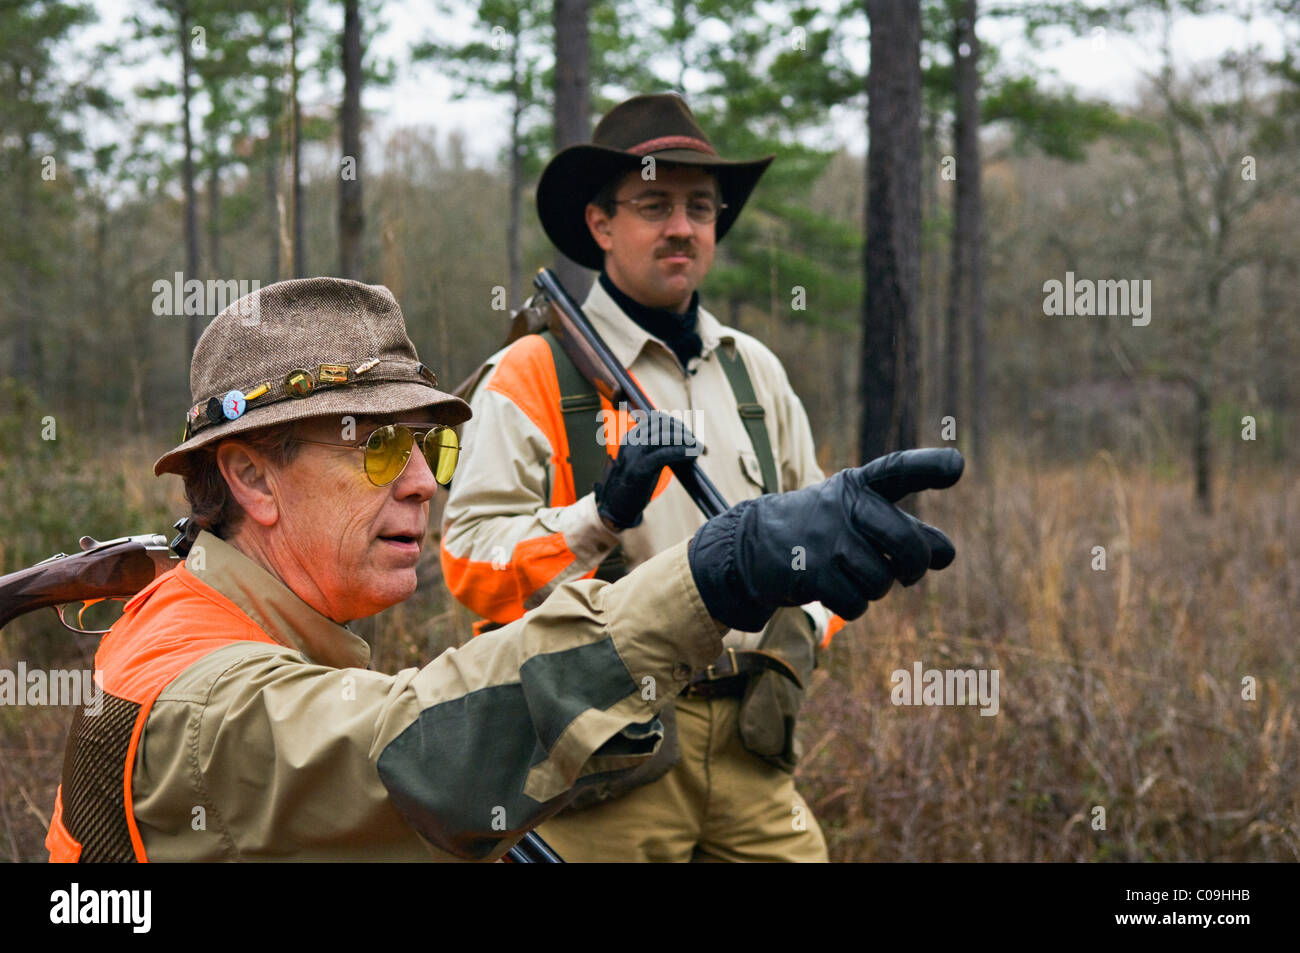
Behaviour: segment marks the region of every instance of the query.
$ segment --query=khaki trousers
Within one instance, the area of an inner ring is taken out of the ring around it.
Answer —
[[[636,861],[669,862],[828,861],[827,849],[820,827],[794,786],[793,777],[744,749],[737,728],[739,698],[706,699],[678,698],[676,708],[681,758],[666,775],[617,799],[580,810],[563,812],[538,827],[537,831],[567,862]]]

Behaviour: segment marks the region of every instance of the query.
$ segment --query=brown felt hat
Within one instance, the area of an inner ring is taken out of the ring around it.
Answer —
[[[471,416],[468,403],[438,388],[434,372],[419,361],[396,300],[386,287],[337,278],[320,277],[277,282],[238,299],[215,317],[198,340],[191,364],[190,382],[193,402],[186,415],[182,442],[155,462],[154,473],[186,473],[186,458],[192,451],[230,436],[273,425],[323,415],[382,415],[436,406],[439,422],[455,427]]]
[[[536,192],[538,215],[545,231],[555,246],[572,260],[595,271],[603,268],[604,254],[591,235],[585,220],[585,207],[614,176],[641,169],[643,158],[652,155],[659,162],[705,167],[716,174],[726,208],[720,212],[715,225],[715,238],[720,241],[736,220],[747,199],[774,156],[750,160],[728,160],[720,158],[683,99],[674,93],[635,96],[612,108],[595,128],[592,143],[570,146],[553,157],[541,175]]]

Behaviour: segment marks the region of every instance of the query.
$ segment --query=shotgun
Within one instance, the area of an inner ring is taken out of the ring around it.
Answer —
[[[534,278],[534,284],[550,304],[550,330],[579,371],[597,390],[600,395],[616,406],[623,401],[632,409],[648,414],[655,409],[647,396],[612,352],[577,304],[550,269],[542,268]],[[719,490],[692,459],[689,465],[673,472],[707,519],[724,513],[729,507]]]
[[[108,630],[88,630],[71,625],[64,612],[77,602],[84,603],[76,615],[79,624],[90,605],[109,599],[124,602],[152,582],[156,577],[180,564],[182,557],[175,552],[164,536],[155,534],[131,536],[100,542],[86,535],[80,541],[82,551],[71,555],[58,553],[29,568],[0,577],[0,628],[27,612],[46,607],[54,607],[64,627],[83,634],[103,634]]]

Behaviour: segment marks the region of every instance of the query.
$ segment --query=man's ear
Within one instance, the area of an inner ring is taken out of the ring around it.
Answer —
[[[585,212],[586,222],[593,238],[601,249],[606,252],[610,251],[613,243],[610,224],[610,217],[605,211],[595,204],[587,204]]]
[[[259,451],[236,439],[231,439],[222,442],[217,449],[216,456],[218,467],[231,493],[251,520],[268,528],[278,521],[278,505],[268,476],[266,459]]]

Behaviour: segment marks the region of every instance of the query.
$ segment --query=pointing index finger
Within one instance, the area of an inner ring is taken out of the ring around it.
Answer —
[[[912,493],[928,489],[943,489],[954,485],[961,477],[964,467],[964,458],[955,448],[926,448],[891,453],[868,463],[860,469],[864,482],[873,490],[892,503]]]

